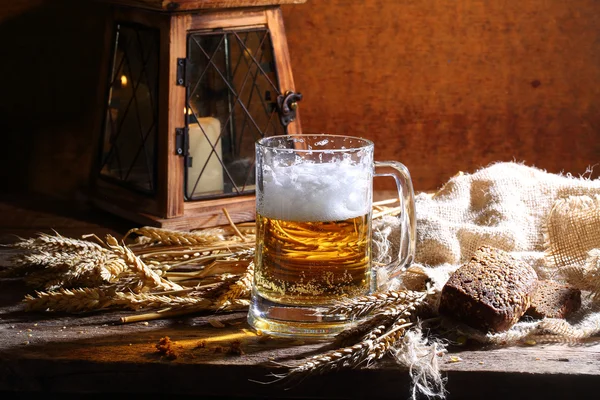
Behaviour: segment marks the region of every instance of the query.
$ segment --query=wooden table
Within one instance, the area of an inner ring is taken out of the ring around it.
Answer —
[[[409,373],[387,358],[367,368],[341,371],[322,376],[310,377],[293,385],[278,383],[264,385],[253,381],[267,382],[273,379],[269,374],[286,371],[282,365],[313,354],[329,344],[258,337],[247,325],[244,312],[215,316],[200,315],[186,318],[123,325],[117,322],[124,312],[107,312],[75,315],[24,312],[20,301],[28,290],[19,279],[2,279],[0,283],[0,394],[3,399],[31,395],[67,398],[93,398],[116,394],[143,395],[148,398],[184,398],[193,396],[205,398],[233,397],[256,398],[409,398]],[[541,398],[594,398],[600,383],[600,338],[585,343],[544,344],[495,348],[455,347],[442,361],[442,369],[447,377],[450,399]],[[62,234],[74,237],[84,233],[123,233],[131,224],[83,206],[74,208],[57,201],[41,209],[33,203],[9,199],[0,203],[0,241],[12,241],[11,231],[25,237],[53,228]],[[168,359],[158,354],[155,346],[165,335],[173,339],[177,359]],[[244,354],[231,354],[231,342],[239,339]],[[215,318],[223,324],[222,328],[213,327]]]

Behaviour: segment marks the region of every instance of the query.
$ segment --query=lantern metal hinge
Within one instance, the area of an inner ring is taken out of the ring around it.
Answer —
[[[188,156],[189,152],[189,131],[187,127],[181,128],[176,128],[176,144],[175,151],[177,155],[182,156]]]
[[[176,81],[176,85],[181,86],[186,86],[188,81],[187,76],[188,64],[188,60],[185,58],[178,58],[177,60]]]
[[[277,107],[281,123],[283,127],[287,128],[288,125],[296,119],[297,102],[302,100],[302,94],[298,93],[288,90],[284,94],[277,96]]]

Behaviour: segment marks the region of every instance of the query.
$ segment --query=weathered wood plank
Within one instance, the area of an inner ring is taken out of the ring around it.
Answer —
[[[213,328],[202,315],[180,321],[153,321],[148,324],[122,325],[113,323],[121,314],[115,313],[76,317],[13,314],[2,314],[0,364],[8,372],[0,382],[0,390],[39,390],[63,392],[113,392],[150,393],[272,397],[361,398],[368,396],[387,398],[407,396],[409,373],[389,360],[383,360],[364,370],[343,371],[322,377],[312,377],[290,388],[287,384],[259,385],[248,380],[270,381],[268,374],[284,370],[270,361],[293,363],[296,358],[312,355],[325,344],[305,343],[298,341],[257,337],[247,330],[244,312],[219,317],[227,328]],[[460,352],[461,361],[454,363],[444,362],[442,368],[448,376],[450,393],[461,398],[499,397],[489,390],[518,391],[524,397],[538,392],[556,398],[556,393],[564,393],[566,384],[575,396],[600,378],[600,344],[596,342],[587,346],[550,345],[526,347],[509,347],[495,350],[476,349]],[[155,344],[165,335],[175,340],[176,360],[166,360],[156,353]],[[240,339],[245,354],[240,356],[226,354],[232,339]],[[205,339],[206,347],[197,347]]]
[[[209,396],[275,398],[368,398],[395,399],[408,397],[409,383],[408,371],[386,358],[364,369],[341,371],[324,376],[311,377],[302,381],[263,385],[252,382],[272,380],[269,374],[286,371],[280,364],[291,364],[328,347],[328,342],[313,342],[257,336],[247,325],[244,311],[216,316],[202,315],[121,325],[120,317],[134,313],[110,311],[75,315],[47,313],[24,313],[21,298],[29,291],[19,279],[0,279],[0,393],[69,394],[75,395],[123,393],[150,396]],[[441,367],[448,380],[450,398],[496,399],[517,398],[587,398],[600,380],[600,337],[585,343],[540,344],[533,346],[487,347],[475,346],[453,348],[441,361]],[[112,232],[117,235],[127,230],[126,224],[105,214],[67,207],[64,203],[45,202],[43,207],[29,201],[0,202],[0,234],[17,229],[25,238],[53,226],[63,234]],[[169,360],[157,354],[155,344],[166,335],[173,340],[177,359]],[[240,340],[243,355],[227,354],[233,340]],[[0,247],[0,266],[6,265],[8,250]],[[210,323],[211,317],[221,321],[226,327],[216,329]],[[459,362],[452,362],[452,357],[460,357]]]

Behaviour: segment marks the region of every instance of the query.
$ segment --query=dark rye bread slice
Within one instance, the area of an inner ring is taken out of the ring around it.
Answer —
[[[579,310],[581,303],[581,290],[554,281],[544,280],[538,282],[538,285],[532,297],[531,305],[526,314],[535,318],[567,318],[573,313]]]
[[[509,329],[525,312],[529,308],[532,295],[536,287],[537,281],[537,274],[529,265],[514,258],[502,250],[483,246],[476,251],[470,262],[462,266],[452,274],[442,290],[439,310],[440,314],[451,317],[472,327],[487,332],[500,332]]]

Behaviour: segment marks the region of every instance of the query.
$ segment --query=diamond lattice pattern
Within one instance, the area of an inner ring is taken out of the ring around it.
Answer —
[[[156,151],[158,110],[157,106],[158,74],[158,30],[118,24],[116,29],[110,89],[102,146],[101,175],[135,189],[154,194],[156,186]]]
[[[191,65],[187,95],[188,119],[190,139],[189,156],[186,180],[186,196],[188,200],[222,195],[250,193],[254,190],[254,142],[261,137],[283,134],[284,130],[280,123],[275,105],[279,90],[270,35],[267,29],[205,34],[200,33],[188,35],[188,59]]]

